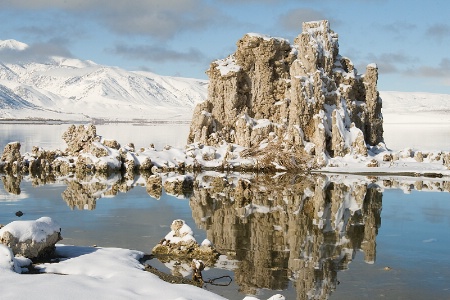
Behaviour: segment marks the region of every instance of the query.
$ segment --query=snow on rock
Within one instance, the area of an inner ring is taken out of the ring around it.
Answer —
[[[171,230],[165,237],[166,241],[170,243],[176,244],[182,242],[188,242],[192,241],[196,242],[195,238],[193,236],[193,232],[191,228],[186,224],[184,220],[178,219],[179,220],[174,220],[171,225]]]
[[[48,256],[52,254],[56,243],[62,239],[61,234],[61,229],[58,223],[47,217],[42,217],[34,221],[15,221],[8,224],[0,229],[0,242],[5,245],[11,248],[11,249],[15,255],[21,255],[30,258]]]
[[[238,72],[241,68],[240,66],[236,64],[235,58],[232,56],[230,56],[224,59],[215,61],[216,67],[220,72],[222,76],[227,76],[230,72],[234,73]]]
[[[398,151],[394,151],[387,149],[383,142],[376,146],[368,147],[368,156],[348,154],[342,157],[330,158],[327,165],[317,170],[321,172],[367,174],[400,174],[408,176],[416,176],[435,177],[450,176],[450,152],[438,151],[424,151],[408,148]]]
[[[8,247],[2,244],[0,244],[0,273],[2,272],[9,271],[13,271],[17,273],[21,273],[21,269],[19,265],[15,259],[11,249]]]
[[[96,172],[109,174],[121,170],[125,171],[127,178],[131,178],[135,171],[150,171],[154,174],[161,172],[188,172],[203,170],[252,171],[256,170],[273,172],[299,169],[299,159],[303,161],[304,170],[346,172],[385,172],[392,173],[407,172],[411,175],[420,174],[437,174],[446,175],[450,174],[450,153],[443,151],[425,151],[414,149],[395,151],[389,150],[382,141],[373,147],[365,143],[363,132],[352,123],[346,128],[348,119],[337,110],[333,110],[329,117],[325,112],[318,114],[315,120],[331,118],[332,122],[327,130],[320,120],[318,129],[331,132],[333,143],[331,150],[337,155],[331,157],[325,152],[321,152],[317,155],[317,144],[301,141],[304,132],[299,128],[293,128],[291,133],[296,135],[295,141],[304,144],[301,157],[284,156],[284,141],[274,133],[269,131],[278,127],[266,119],[240,118],[244,123],[246,128],[256,128],[252,133],[267,134],[268,138],[262,140],[260,144],[255,148],[224,142],[214,146],[197,142],[187,145],[184,150],[168,146],[158,150],[152,146],[135,151],[134,146],[122,146],[116,141],[109,140],[97,135],[95,125],[70,126],[64,137],[69,146],[66,151],[48,151],[35,147],[31,153],[20,154],[20,143],[14,142],[6,146],[0,162],[0,172],[29,172],[35,175],[38,171],[55,172],[59,176],[73,172]],[[158,198],[163,184],[168,193],[175,195],[190,193],[194,184],[192,177],[188,175],[180,175],[169,179],[155,178],[147,187],[148,192]],[[316,160],[321,160],[321,165],[306,160],[315,154]]]
[[[267,299],[268,300],[284,300],[286,299],[283,295],[279,294],[277,294]],[[247,296],[242,300],[260,300],[260,299],[253,296]]]
[[[178,219],[172,222],[171,227],[171,231],[152,249],[152,253],[158,257],[162,257],[165,261],[169,258],[183,261],[191,265],[193,259],[201,260],[206,266],[210,266],[214,265],[219,255],[213,247],[211,243],[203,243],[199,245],[193,235],[192,229],[186,224],[184,220]]]
[[[288,169],[307,169],[311,167],[325,166],[330,158],[343,156],[349,153],[367,155],[366,145],[373,146],[383,141],[381,102],[377,89],[378,70],[375,63],[368,65],[364,75],[359,75],[350,60],[339,55],[338,35],[330,29],[328,20],[303,23],[303,31],[295,40],[292,46],[287,40],[256,34],[248,34],[238,41],[236,52],[226,59],[213,62],[207,72],[210,79],[207,100],[197,105],[194,111],[188,139],[188,143],[196,142],[217,147],[225,143],[236,144],[248,148],[247,156],[255,158],[259,169],[273,169],[281,165]],[[228,66],[232,66],[233,73],[229,71]]]
[[[210,240],[206,239],[204,239],[201,244],[201,246],[212,246],[212,242]]]
[[[42,217],[34,221],[14,221],[8,224],[1,229],[0,230],[0,235],[7,231],[13,235],[21,242],[28,240],[31,240],[37,242],[41,242],[45,240],[47,236],[52,234],[56,232],[61,232],[61,229],[58,223],[57,223],[48,217]]]

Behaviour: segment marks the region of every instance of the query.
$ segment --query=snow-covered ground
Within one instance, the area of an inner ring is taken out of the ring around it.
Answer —
[[[450,151],[450,95],[444,94],[393,92],[380,92],[380,95],[383,100],[384,139],[388,148],[395,150],[402,150],[407,147],[424,150],[443,150]]]
[[[22,275],[2,266],[8,263],[9,258],[4,246],[0,246],[0,280],[2,284],[2,299],[175,299],[179,300],[186,299],[224,299],[224,298],[202,289],[189,285],[174,285],[161,280],[154,274],[144,271],[144,266],[138,261],[144,254],[138,251],[116,248],[103,248],[57,245],[57,255],[68,258],[58,263],[46,264],[39,266],[46,275]]]
[[[191,285],[181,284],[172,284],[164,281],[154,274],[144,271],[144,266],[139,260],[144,256],[144,252],[118,248],[85,247],[57,244],[56,249],[57,256],[63,258],[58,262],[41,264],[37,266],[42,275],[22,275],[31,262],[28,258],[20,257],[14,257],[10,249],[6,246],[0,243],[0,267],[1,299],[8,299],[146,299],[171,300],[206,299],[211,300],[224,298],[208,291]],[[45,240],[45,237],[60,229],[58,224],[47,216],[34,221],[15,221],[0,229],[0,237],[6,231],[10,232],[20,241],[32,240],[38,242]],[[283,296],[277,294],[269,299],[273,300],[284,300]],[[252,297],[245,299],[257,299]]]
[[[446,94],[421,93],[417,92],[405,92],[381,91],[380,96],[383,102],[383,108],[382,108],[384,124],[412,124],[416,125],[425,124],[433,124],[450,125],[450,95]]]

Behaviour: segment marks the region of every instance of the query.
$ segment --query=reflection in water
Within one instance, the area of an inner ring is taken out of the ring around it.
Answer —
[[[21,177],[20,175],[16,176],[12,175],[3,175],[1,177],[3,184],[4,189],[9,193],[15,195],[19,195],[21,192],[20,185],[21,181]]]
[[[258,180],[253,180],[249,183],[238,179],[236,185],[225,183],[225,189],[206,189],[196,190],[190,201],[194,219],[198,226],[207,231],[207,236],[221,253],[226,253],[232,258],[240,261],[239,266],[235,271],[235,279],[244,293],[255,294],[259,288],[278,290],[286,289],[290,280],[294,281],[298,299],[314,298],[318,299],[327,298],[337,285],[337,271],[346,269],[358,249],[364,251],[366,262],[375,261],[375,238],[381,222],[380,216],[382,203],[382,194],[377,186],[369,184],[353,185],[329,182],[323,176],[311,177],[298,177],[284,176],[273,178],[266,176],[259,176]]]
[[[450,191],[450,183],[439,179],[420,180],[413,178],[399,180],[387,177],[376,178],[315,175],[309,176],[290,174],[250,174],[206,172],[191,176],[195,178],[189,202],[194,220],[198,227],[206,231],[207,238],[212,242],[220,253],[227,255],[229,260],[238,260],[237,267],[234,271],[235,280],[244,294],[257,294],[259,289],[286,290],[292,281],[299,299],[326,299],[338,285],[337,272],[346,269],[357,253],[363,251],[366,263],[373,263],[376,258],[376,236],[381,225],[382,191],[386,188],[399,188],[407,192],[413,189],[439,191]],[[60,178],[31,175],[24,177],[1,174],[4,190],[12,194],[20,194],[20,180],[32,181],[34,186],[55,182],[64,182],[67,186],[61,196],[71,209],[92,210],[96,209],[96,200],[102,197],[111,197],[121,192],[125,193],[137,185],[145,186],[150,196],[160,195],[166,179],[176,174],[153,175],[147,174],[126,175],[114,174],[108,178],[89,174],[83,178],[71,177]],[[176,194],[183,195],[187,191],[181,190]]]

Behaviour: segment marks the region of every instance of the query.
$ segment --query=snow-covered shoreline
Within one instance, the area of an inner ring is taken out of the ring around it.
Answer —
[[[25,299],[36,298],[36,295],[41,295],[47,299],[67,299],[68,294],[73,299],[167,299],[171,300],[192,299],[226,299],[208,291],[189,285],[174,285],[159,279],[156,275],[144,271],[144,266],[138,261],[144,254],[138,251],[116,248],[86,247],[63,245],[58,244],[56,248],[57,256],[67,257],[58,263],[48,263],[38,266],[45,275],[21,275],[11,270],[1,268],[0,279],[2,283],[2,299]]]

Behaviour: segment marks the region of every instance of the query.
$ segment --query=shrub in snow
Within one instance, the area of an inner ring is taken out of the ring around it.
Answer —
[[[52,255],[54,251],[56,243],[62,239],[60,226],[49,217],[42,217],[34,221],[15,221],[8,224],[0,229],[0,242],[10,248],[14,254],[24,256],[30,258],[43,257],[47,257]]]

